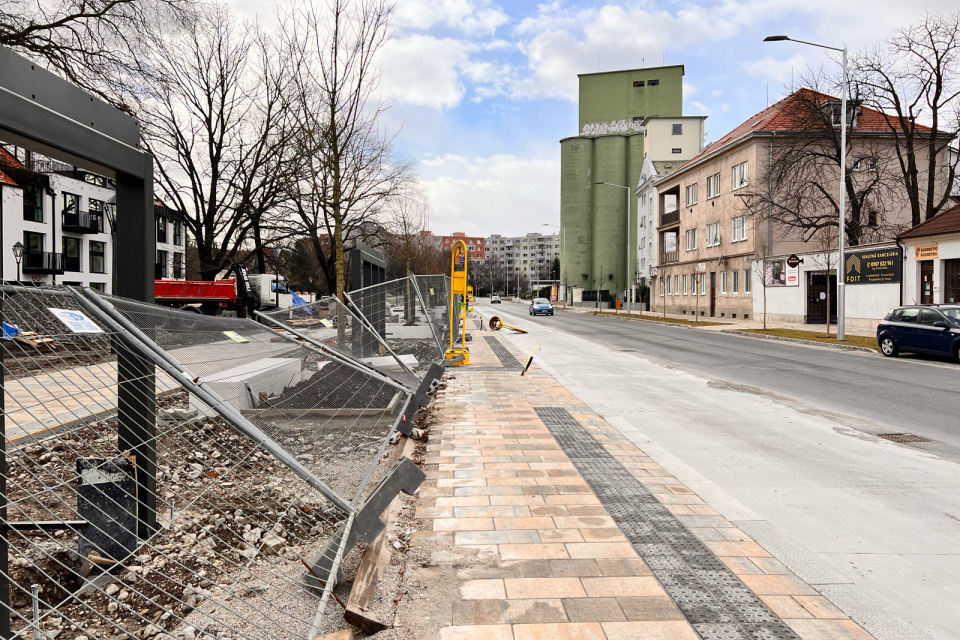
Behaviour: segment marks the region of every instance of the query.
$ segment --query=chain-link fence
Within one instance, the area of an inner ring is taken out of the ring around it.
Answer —
[[[422,297],[426,311],[426,316],[438,337],[444,353],[449,348],[450,330],[449,315],[451,311],[451,292],[450,277],[442,275],[417,275],[412,276]],[[454,308],[453,318],[454,322],[454,340],[459,333],[459,316]]]
[[[0,514],[10,552],[0,548],[0,625],[8,615],[13,635],[66,639],[148,637],[304,638],[314,634],[348,538],[347,533],[361,500],[387,468],[385,449],[411,394],[400,384],[351,365],[253,321],[202,316],[118,298],[102,299],[88,291],[2,287],[0,293],[5,332],[2,340],[5,456]]]

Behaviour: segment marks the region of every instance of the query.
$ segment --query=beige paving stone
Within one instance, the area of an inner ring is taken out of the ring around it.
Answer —
[[[686,620],[669,596],[649,596],[647,597],[618,597],[618,602],[628,621],[657,621]]]
[[[459,586],[461,599],[470,600],[491,599],[498,600],[502,600],[506,597],[504,586],[504,581],[501,579],[481,579],[465,581]]]
[[[551,560],[549,564],[553,577],[598,577],[603,575],[597,560],[591,559],[565,559],[563,560]]]
[[[633,621],[629,622],[609,622],[601,623],[608,638],[619,640],[700,640],[699,636],[686,621]]]
[[[626,618],[616,598],[575,598],[562,600],[566,613],[571,622],[607,622],[626,621]]]
[[[597,528],[605,528],[616,527],[614,520],[608,516],[604,515],[598,516],[557,516],[552,519],[556,524],[556,528],[574,528],[578,529]]]
[[[597,623],[564,623],[559,624],[514,625],[514,640],[608,640],[601,625]]]
[[[426,519],[435,518],[448,518],[453,516],[453,512],[452,508],[446,507],[417,507],[415,514],[417,518],[422,518]]]
[[[604,576],[610,577],[625,576],[648,576],[653,574],[640,557],[629,557],[627,558],[602,558],[594,560]]]
[[[511,544],[523,544],[540,543],[539,537],[535,531],[523,530],[518,531],[460,531],[454,532],[454,544],[459,545],[488,545]]]
[[[512,578],[521,578],[554,577],[549,563],[538,560],[518,560],[516,561],[503,561],[498,564],[492,564],[468,565],[460,567],[457,571],[457,577],[462,580],[479,579]]]
[[[749,574],[762,574],[763,572],[757,565],[753,563],[751,559],[746,557],[722,557],[720,558],[737,576]]]
[[[565,543],[570,542],[584,542],[585,540],[582,534],[585,530],[575,529],[547,529],[545,530],[538,530],[538,534],[543,542]]]
[[[479,506],[487,506],[491,504],[491,497],[487,496],[456,496],[452,497],[436,497],[436,507],[452,507]]]
[[[628,542],[628,540],[619,528],[613,527],[612,528],[578,529],[585,542]]]
[[[564,543],[541,543],[539,544],[507,544],[499,545],[499,552],[502,559],[509,560],[532,559],[562,559],[568,557]]]
[[[761,595],[760,597],[770,608],[774,613],[783,619],[806,618],[813,618],[814,616],[801,605],[793,596],[785,595]]]
[[[452,495],[457,496],[484,496],[507,495],[523,495],[522,487],[501,487],[479,486],[473,487],[455,487]]]
[[[454,532],[494,530],[494,522],[492,518],[451,518],[437,518],[433,519],[433,525],[434,531],[443,531]]]
[[[440,630],[440,640],[514,640],[513,628],[509,625],[471,625],[467,626],[455,626],[445,627]]]
[[[508,578],[504,580],[507,596],[511,599],[587,597],[580,580],[576,578],[560,577],[562,578],[528,578],[512,579]]]
[[[785,622],[804,640],[875,640],[873,636],[865,631],[855,623],[849,620],[792,619]]]
[[[789,575],[793,573],[784,565],[779,561],[774,558],[766,558],[759,557],[755,558],[751,558],[751,561],[760,568],[763,573],[770,574]]]
[[[754,542],[714,541],[707,541],[704,544],[719,557],[731,556],[752,557],[771,557],[764,549]]]
[[[567,509],[570,514],[574,516],[607,516],[607,511],[600,505],[567,505]]]
[[[503,505],[495,506],[491,505],[489,506],[476,506],[454,507],[453,516],[460,518],[497,518],[520,517],[530,516],[530,512],[528,507],[520,505]]]
[[[555,528],[553,518],[547,517],[538,517],[528,516],[526,517],[498,517],[493,519],[494,527],[499,530],[532,529],[551,529]]]
[[[632,546],[628,543],[619,542],[609,543],[598,543],[600,542],[588,543],[567,543],[567,551],[571,558],[623,558],[636,557],[636,553]]]
[[[848,617],[838,608],[821,596],[794,596],[795,600],[815,617],[822,619],[845,619]]]
[[[583,577],[581,581],[588,596],[600,598],[609,597],[619,597],[662,596],[667,594],[653,576],[626,576],[624,577]]]
[[[490,504],[496,506],[526,506],[531,509],[531,515],[542,515],[533,512],[533,509],[541,507],[545,504],[543,496],[535,495],[514,495],[509,496],[489,496]]]
[[[567,622],[568,618],[561,599],[531,599],[529,600],[478,600],[454,602],[452,612],[453,625],[487,625],[509,623],[538,623]]]
[[[546,505],[600,505],[599,499],[594,494],[579,494],[575,495],[569,494],[563,495],[549,495],[543,497]]]

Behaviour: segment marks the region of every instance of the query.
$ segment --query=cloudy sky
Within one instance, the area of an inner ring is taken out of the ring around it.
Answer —
[[[559,138],[577,134],[577,74],[667,64],[685,64],[684,115],[707,114],[707,141],[714,140],[767,105],[768,93],[773,102],[789,88],[792,72],[798,75],[809,66],[836,65],[826,51],[792,43],[761,43],[765,35],[784,33],[799,38],[856,49],[866,47],[891,34],[898,27],[921,19],[923,12],[954,11],[957,0],[649,0],[610,2],[575,0],[396,0],[392,38],[384,51],[382,89],[392,102],[387,125],[399,130],[398,153],[414,159],[432,201],[432,229],[436,234],[464,231],[471,235],[514,234],[545,230],[542,223],[559,223]],[[251,0],[235,0],[244,12],[261,3]]]

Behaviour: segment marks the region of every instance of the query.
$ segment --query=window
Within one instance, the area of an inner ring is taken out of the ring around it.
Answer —
[[[659,84],[659,80],[657,79],[652,79],[647,81],[647,86],[658,86]]]
[[[852,159],[851,168],[851,172],[859,172],[869,170],[875,170],[877,167],[877,163],[876,158],[864,158],[856,157]]]
[[[24,231],[24,254],[31,254],[42,253],[44,250],[44,235],[39,233]]]
[[[158,250],[156,256],[156,278],[164,278],[168,277],[168,252]]]
[[[698,198],[697,189],[698,185],[696,183],[689,185],[685,188],[685,198],[686,206],[691,206],[697,204]]]
[[[65,271],[74,272],[78,272],[82,271],[81,266],[81,242],[79,238],[73,238],[64,236],[62,242],[64,266]]]
[[[878,224],[878,211],[870,209],[866,213],[866,226],[871,227],[876,227]]]
[[[944,274],[944,303],[956,304],[960,299],[960,259],[943,260]]]
[[[23,214],[24,220],[35,222],[43,222],[42,192],[41,187],[34,185],[24,185],[23,192]]]
[[[183,228],[184,226],[182,220],[176,219],[173,222],[173,244],[179,246],[183,246]]]
[[[160,216],[156,216],[156,241],[166,243],[167,241],[167,218]]]
[[[685,232],[686,250],[689,251],[697,249],[697,229],[693,229]]]
[[[106,284],[102,283],[90,282],[90,288],[94,290],[102,293],[106,293]]]
[[[677,295],[681,294],[680,293],[680,288],[679,275],[675,275],[674,278],[674,290]]]
[[[683,294],[686,295],[688,294],[688,277],[689,276],[685,275],[682,277],[683,285]]]
[[[751,294],[751,273],[749,269],[743,271],[743,288],[744,294]]]
[[[672,295],[672,280],[668,275],[666,278],[666,291],[667,295]]]
[[[708,176],[707,181],[707,198],[709,199],[718,196],[720,192],[720,173],[717,173],[712,176]]]
[[[700,295],[706,295],[706,274],[701,274],[700,279]]]
[[[721,272],[721,294],[727,294],[727,272]]]
[[[938,312],[934,310],[930,309],[921,309],[921,323],[927,325],[932,325],[939,321],[943,321],[944,319],[942,315]]]
[[[739,294],[739,271],[732,271],[732,293],[735,295]]]
[[[95,226],[96,232],[104,232],[104,227],[103,222],[104,202],[93,198],[88,198],[88,211],[99,215],[91,217],[90,223]]]
[[[634,81],[633,83],[633,87],[636,88],[644,87],[645,83],[645,81],[641,80],[639,81]]]
[[[841,101],[830,101],[821,107],[825,117],[829,118],[834,127],[839,127],[841,123],[842,105]],[[848,101],[847,110],[847,123],[848,127],[852,128],[857,126],[857,117],[859,109],[856,105],[851,105]]]
[[[732,218],[731,223],[731,242],[747,241],[747,220],[746,215]]]
[[[672,135],[682,135],[682,124],[673,124],[672,127]]]
[[[184,277],[184,253],[173,253],[173,277],[178,279]]]
[[[79,212],[79,196],[75,194],[65,192],[62,194],[63,202],[63,213],[70,213],[75,214]]]
[[[731,190],[736,190],[749,184],[748,167],[748,162],[743,162],[733,166],[731,172]]]
[[[672,153],[675,154],[681,154],[682,152],[682,148],[672,148]]]
[[[105,242],[90,241],[89,246],[90,265],[89,270],[92,273],[106,273],[105,268]]]
[[[903,309],[903,310],[898,320],[901,322],[912,323],[917,323],[919,319],[919,309],[915,308],[911,308],[907,309]]]
[[[706,226],[706,247],[712,247],[720,245],[720,223],[714,223]]]

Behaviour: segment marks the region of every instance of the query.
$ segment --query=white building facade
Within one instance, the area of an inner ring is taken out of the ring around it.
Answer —
[[[519,277],[525,279],[532,290],[551,284],[557,284],[558,279],[553,277],[554,261],[560,258],[562,249],[562,234],[544,234],[535,232],[520,236],[508,237],[497,234],[491,235],[486,239],[487,259],[502,268],[507,279],[515,285]]]

